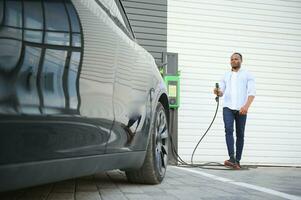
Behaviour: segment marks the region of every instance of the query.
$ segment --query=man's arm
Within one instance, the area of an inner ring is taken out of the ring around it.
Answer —
[[[252,103],[255,97],[256,96],[248,96],[248,98],[246,104],[240,109],[239,113],[243,115],[246,115],[248,111],[248,110]]]
[[[252,103],[255,97],[256,90],[255,87],[255,77],[251,74],[249,72],[248,77],[247,90],[248,98],[246,104],[240,109],[239,113],[243,115],[246,115],[248,111],[248,110]]]

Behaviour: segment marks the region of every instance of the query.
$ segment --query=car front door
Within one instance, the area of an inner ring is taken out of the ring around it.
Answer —
[[[113,106],[113,94],[117,40],[111,33],[111,24],[106,13],[93,1],[49,0],[40,1],[32,0],[21,1],[17,0],[0,0],[0,127],[1,131],[0,142],[0,163],[4,164],[76,157],[104,154],[114,119]]]
[[[152,69],[149,64],[154,62],[151,56],[141,47],[137,43],[128,26],[127,19],[121,16],[125,16],[119,0],[113,1],[111,11],[115,17],[114,19],[115,23],[114,33],[117,34],[118,40],[118,44],[116,62],[116,69],[113,98],[114,112],[115,119],[107,147],[106,152],[111,153],[124,152],[136,150],[145,150],[147,134],[150,126],[152,93],[154,92],[152,89],[153,82]]]

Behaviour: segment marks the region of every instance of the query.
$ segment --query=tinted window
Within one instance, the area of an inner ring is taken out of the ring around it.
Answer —
[[[62,1],[54,0],[46,0],[44,6],[45,4],[45,12],[46,28],[47,30],[62,31],[69,31],[69,27],[68,18],[64,5]]]
[[[76,32],[80,33],[80,26],[78,18],[74,8],[72,7],[74,6],[69,3],[66,4],[66,5],[68,12],[70,16],[70,17],[72,32]]]
[[[80,58],[81,54],[78,52],[73,52],[71,57],[69,69],[68,76],[68,83],[69,89],[68,87],[68,92],[70,99],[70,108],[75,109],[77,108],[78,104],[77,83],[77,79],[79,67],[80,62]]]
[[[5,19],[5,25],[7,25],[15,27],[22,27],[22,14],[21,1],[15,0],[9,0],[11,1],[6,1]]]
[[[12,0],[10,1],[6,1],[5,12],[5,20],[4,24],[0,29],[0,69],[7,71],[14,69],[17,65],[19,61],[21,55],[21,51],[22,43],[20,40],[22,39],[22,30],[17,28],[22,26],[21,1]],[[1,20],[2,21],[4,12],[3,8],[3,0],[0,2]],[[7,27],[5,25],[11,26],[13,27]]]
[[[43,29],[43,17],[41,1],[24,1],[24,24],[25,28],[38,29]]]
[[[0,38],[2,37],[16,39],[21,40],[22,38],[22,31],[21,29],[6,27],[1,27],[0,32]]]
[[[22,106],[24,104],[29,105],[39,105],[39,99],[37,87],[37,76],[40,58],[41,50],[40,48],[30,47],[26,47],[25,50],[25,54],[21,69],[18,75],[18,79],[17,94],[19,101]],[[23,112],[33,112],[38,113],[39,111],[38,107],[32,108],[33,107],[27,108],[30,110],[26,110],[23,106]]]
[[[15,68],[19,60],[21,54],[21,50],[22,42],[20,41],[15,40],[3,39],[0,38],[0,69],[6,71],[10,71]]]
[[[25,30],[24,33],[24,37],[25,41],[38,43],[42,43],[42,38],[43,34],[42,31],[37,31]]]
[[[63,74],[65,66],[67,51],[59,50],[53,50],[47,49],[46,51],[44,60],[41,80],[42,84],[42,90],[44,101],[44,106],[47,107],[51,107],[60,108],[65,107],[65,98],[63,88]]]
[[[69,46],[69,33],[65,33],[51,32],[47,32],[45,36],[45,41],[47,44],[60,45]]]
[[[76,109],[79,101],[77,82],[82,43],[82,34],[79,19],[75,9],[70,0],[0,0],[0,23],[2,23],[0,29],[0,69],[1,73],[5,73],[10,72],[17,67],[16,73],[11,79],[7,78],[1,85],[11,85],[12,89],[10,96],[17,98],[21,111],[26,113],[39,112],[52,113],[57,112],[61,109]],[[67,69],[64,65],[69,65]],[[67,58],[67,54],[71,55]],[[11,99],[8,101],[16,101]]]
[[[78,34],[73,33],[72,40],[72,46],[76,47],[80,47],[81,45],[81,36],[82,35]]]
[[[0,0],[0,24],[2,24],[3,16],[3,0]]]

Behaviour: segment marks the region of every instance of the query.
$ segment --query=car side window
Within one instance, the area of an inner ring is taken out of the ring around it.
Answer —
[[[44,6],[45,4],[45,14],[46,30],[47,30],[45,38],[46,38],[46,43],[56,45],[60,45],[69,46],[69,27],[67,14],[63,3],[58,1],[46,0]],[[56,31],[57,32],[52,32],[52,31]],[[58,32],[61,31],[63,32]]]
[[[31,29],[38,29],[42,30],[43,28],[43,19],[42,6],[40,2],[34,1],[27,1],[24,5],[24,28]]]
[[[27,1],[24,5],[24,29],[25,27],[24,34],[25,40],[31,42],[42,43],[43,31],[43,18],[42,5],[40,2],[36,1]]]
[[[0,0],[0,26],[3,22],[3,12],[4,14],[3,9],[3,0]]]
[[[9,26],[21,28],[22,26],[22,10],[21,3],[18,1],[6,1],[6,13],[7,11],[5,18],[5,24]]]
[[[7,71],[7,72],[13,70],[17,64],[21,56],[21,52],[22,42],[20,41],[22,38],[22,32],[19,27],[22,27],[22,17],[21,13],[22,8],[21,6],[21,2],[17,1],[6,1],[6,5],[2,0],[1,2],[1,7],[2,12],[1,13],[2,22],[0,30],[0,69]],[[4,6],[5,8],[5,13],[4,10]]]
[[[47,30],[58,31],[69,31],[68,19],[66,11],[63,3],[59,1],[47,0],[45,0],[45,5],[44,3],[45,9],[46,28]]]
[[[12,76],[7,76],[5,80],[13,88],[13,80],[18,85],[15,97],[20,106],[33,104],[38,105],[40,102],[40,108],[37,112],[59,112],[58,109],[72,109],[72,112],[76,112],[77,107],[79,106],[78,83],[80,69],[83,49],[83,35],[79,19],[75,9],[70,0],[28,0],[24,1],[16,0],[0,0],[0,72],[10,75],[14,69],[21,69],[16,71],[19,78],[17,80]],[[60,99],[60,101],[53,101],[53,99]],[[51,111],[47,108],[55,108]]]

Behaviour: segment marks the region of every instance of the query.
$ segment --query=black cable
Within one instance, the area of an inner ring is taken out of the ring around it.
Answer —
[[[178,154],[174,144],[172,140],[172,138],[170,134],[169,136],[171,144],[171,149],[173,154],[176,159],[182,166],[191,167],[196,167],[213,166],[225,166],[220,163],[214,162],[210,162],[202,164],[193,164],[193,158],[196,150],[199,145],[210,129],[212,125],[216,118],[219,106],[219,98],[218,95],[215,99],[217,103],[217,105],[214,116],[209,126],[205,132],[200,139],[195,147],[191,157],[191,163],[188,163],[183,160]],[[171,122],[171,127],[173,127],[173,116]]]
[[[201,139],[200,139],[195,147],[191,157],[191,163],[193,166],[193,158],[196,150],[200,143],[206,135],[210,129],[212,125],[216,118],[219,106],[219,97],[217,96],[215,100],[216,100],[217,104],[217,105],[214,116],[209,126],[205,132],[202,136]]]

